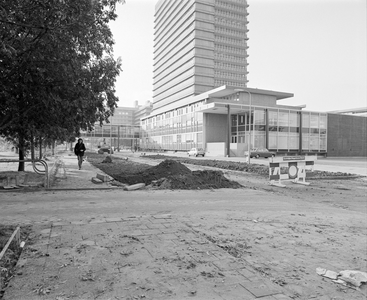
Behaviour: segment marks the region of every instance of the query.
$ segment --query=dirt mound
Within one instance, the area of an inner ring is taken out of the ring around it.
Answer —
[[[137,173],[131,174],[122,173],[113,175],[115,179],[122,183],[129,184],[144,183],[158,189],[207,189],[214,188],[212,189],[225,188],[239,188],[242,186],[236,182],[231,181],[224,177],[223,172],[219,171],[195,171],[193,172],[181,163],[174,160],[166,159],[158,165]]]

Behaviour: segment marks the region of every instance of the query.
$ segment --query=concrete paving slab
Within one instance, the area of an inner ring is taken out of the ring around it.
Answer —
[[[263,279],[264,280],[254,281],[244,282],[240,283],[244,288],[250,292],[257,298],[278,294],[282,292],[280,288],[271,283],[269,280]]]

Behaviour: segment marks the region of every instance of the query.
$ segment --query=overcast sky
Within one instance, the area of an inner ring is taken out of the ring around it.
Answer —
[[[367,107],[367,79],[366,18],[367,6],[365,0],[249,0],[249,59],[248,87],[293,93],[294,97],[287,100],[278,101],[279,104],[299,105],[306,104],[305,110],[318,111],[327,111]],[[126,4],[117,6],[118,20],[110,24],[116,44],[114,48],[115,57],[121,57],[123,70],[116,83],[117,96],[119,97],[119,107],[133,106],[135,100],[141,104],[152,99],[154,12],[156,0],[126,0]]]

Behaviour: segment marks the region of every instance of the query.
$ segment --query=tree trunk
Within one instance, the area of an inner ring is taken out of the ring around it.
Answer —
[[[30,140],[31,146],[31,159],[34,160],[35,158],[35,152],[34,137],[32,132],[31,134],[31,142]]]
[[[20,137],[19,140],[18,144],[19,154],[19,160],[24,160],[24,156],[25,151],[24,146],[24,141],[23,137]],[[23,162],[19,162],[18,169],[18,171],[24,171],[25,169],[25,165],[24,161]]]
[[[39,137],[39,159],[42,159],[42,139],[43,138]]]

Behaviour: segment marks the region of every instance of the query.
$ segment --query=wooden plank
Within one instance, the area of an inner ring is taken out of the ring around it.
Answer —
[[[17,235],[18,231],[20,231],[20,227],[18,226],[15,230],[12,235],[3,249],[0,254],[0,260],[2,259],[4,255],[11,243],[15,236]]]

